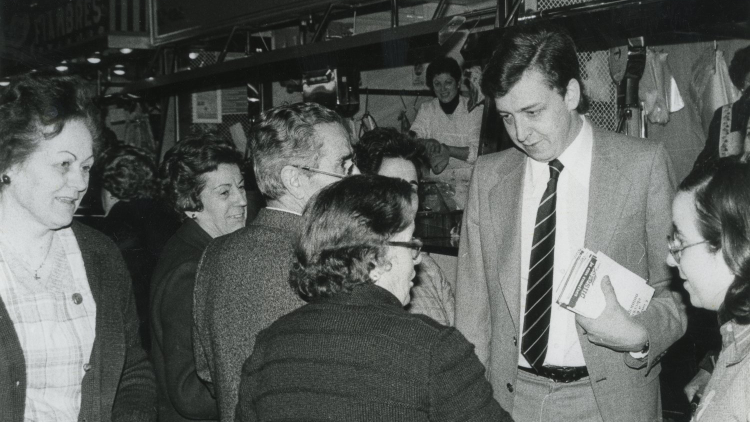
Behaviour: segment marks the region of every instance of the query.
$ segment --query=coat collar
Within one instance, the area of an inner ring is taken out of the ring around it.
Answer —
[[[370,283],[362,283],[354,286],[350,292],[339,292],[328,298],[319,299],[316,303],[330,303],[359,306],[378,305],[399,308],[403,308],[401,302],[391,293],[385,289]]]
[[[213,238],[194,220],[190,219],[186,219],[175,234],[183,242],[196,250],[204,251]]]
[[[505,161],[498,166],[498,171],[495,179],[496,183],[489,191],[490,210],[496,211],[491,213],[493,236],[498,250],[490,252],[498,256],[497,267],[494,271],[505,273],[508,279],[520,280],[521,272],[521,234],[522,194],[527,155],[519,150],[515,149],[508,151],[501,159]],[[518,327],[520,311],[520,294],[518,286],[515,282],[516,288],[503,288],[504,298],[515,326]]]
[[[248,226],[256,225],[270,227],[282,230],[289,231],[296,233],[300,233],[302,228],[303,218],[297,214],[266,208],[262,208],[256,217]]]
[[[721,327],[721,331],[723,348],[723,353],[728,353],[728,358],[726,362],[726,366],[731,366],[741,362],[750,352],[750,325],[742,325],[730,320]]]
[[[620,142],[610,133],[593,126],[594,144],[593,148],[589,192],[588,218],[586,230],[585,246],[593,251],[607,250],[617,228],[613,221],[618,221],[625,207],[632,184],[624,169],[623,158],[627,156],[620,148]]]

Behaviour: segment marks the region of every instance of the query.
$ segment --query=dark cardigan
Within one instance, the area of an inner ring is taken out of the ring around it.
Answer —
[[[195,221],[188,219],[168,242],[155,270],[151,290],[152,360],[156,374],[158,389],[159,422],[181,422],[195,420],[219,420],[218,405],[208,388],[197,376],[193,351],[192,330],[193,291],[197,269],[201,256],[212,239]]]
[[[91,367],[83,378],[82,385],[81,410],[78,420],[83,422],[130,421],[156,421],[155,400],[156,396],[153,370],[140,343],[132,286],[128,271],[116,246],[104,235],[84,225],[74,222],[72,227],[81,251],[88,281],[97,307],[95,339],[89,363]],[[0,302],[0,421],[22,422],[24,418],[26,380],[24,356],[14,327],[4,303]]]
[[[427,317],[407,313],[394,295],[379,287],[368,284],[356,286],[351,293],[337,293],[333,297],[313,302],[283,317],[258,335],[253,353],[243,367],[236,421],[242,422],[276,420],[293,421],[319,420],[334,421],[511,421],[510,417],[492,397],[492,388],[484,376],[484,368],[474,353],[472,345],[455,329],[444,326]]]

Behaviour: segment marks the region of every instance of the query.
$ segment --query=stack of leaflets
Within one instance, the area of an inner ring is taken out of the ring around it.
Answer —
[[[578,250],[571,265],[565,275],[557,293],[558,297],[557,302],[562,307],[588,318],[598,318],[605,309],[606,303],[601,286],[602,281],[605,276],[609,277],[620,305],[633,317],[647,309],[655,290],[642,278],[630,271],[601,252],[595,253],[587,249],[583,248]]]

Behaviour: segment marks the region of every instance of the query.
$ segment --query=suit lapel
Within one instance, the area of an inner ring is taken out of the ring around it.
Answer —
[[[615,141],[610,138],[607,133],[593,126],[593,146],[589,194],[589,198],[585,246],[595,252],[606,250],[613,237],[619,219],[622,212],[631,188],[631,182],[621,170]]]
[[[522,197],[525,168],[525,154],[518,151],[513,151],[507,155],[507,162],[500,166],[496,185],[489,190],[489,199],[493,233],[492,240],[496,243],[488,250],[497,254],[497,259],[491,259],[490,262],[497,262],[497,268],[491,269],[496,272],[503,296],[515,326],[518,327],[520,308],[519,297],[521,269],[521,235]]]

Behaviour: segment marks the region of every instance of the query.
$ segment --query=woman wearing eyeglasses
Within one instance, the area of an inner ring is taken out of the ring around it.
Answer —
[[[718,312],[722,337],[722,350],[710,380],[703,393],[700,404],[693,417],[693,421],[710,422],[748,421],[750,416],[750,319],[750,189],[750,165],[731,159],[720,159],[715,165],[696,169],[681,183],[673,204],[673,221],[675,232],[668,238],[669,252],[667,264],[678,268],[694,306]]]
[[[505,421],[510,419],[493,398],[491,386],[484,377],[484,369],[473,351],[473,346],[455,329],[443,326],[424,316],[407,313],[402,307],[408,303],[421,243],[413,238],[416,197],[409,183],[398,179],[374,175],[360,175],[347,178],[325,188],[308,204],[304,213],[305,224],[290,279],[291,285],[308,304],[282,317],[258,335],[253,353],[243,366],[236,420],[246,421],[285,420],[367,421]]]

